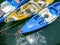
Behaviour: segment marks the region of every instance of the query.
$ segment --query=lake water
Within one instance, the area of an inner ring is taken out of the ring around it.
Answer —
[[[60,45],[60,16],[55,22],[42,29],[39,29],[41,30],[33,33],[30,33],[24,36],[25,37],[20,37],[20,35],[14,35],[16,36],[12,35],[6,35],[6,39],[7,37],[6,41],[7,45]],[[4,29],[7,30],[8,33],[12,34],[16,32],[17,32],[18,29],[21,28],[24,23],[21,23],[24,21],[17,21],[15,22],[11,22],[7,24],[5,23],[0,24],[0,29]],[[29,19],[25,19],[24,22],[25,22]],[[55,0],[55,2],[59,1],[60,0]],[[1,2],[4,0],[0,1]]]

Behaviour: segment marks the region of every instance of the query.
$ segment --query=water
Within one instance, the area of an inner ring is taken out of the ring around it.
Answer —
[[[6,44],[9,45],[60,45],[60,16],[55,22],[42,29],[39,29],[41,30],[33,33],[30,33],[24,36],[25,37],[20,37],[20,35],[6,35]],[[7,24],[5,23],[0,24],[0,29],[3,29],[7,31],[5,32],[9,32],[7,33],[11,34],[18,32],[16,31],[20,29],[19,28],[23,27],[21,26],[29,19],[26,19],[22,21],[11,22]],[[60,0],[55,0],[55,2],[59,1]],[[2,2],[1,0],[0,2]],[[23,24],[23,22],[24,22],[24,23]]]

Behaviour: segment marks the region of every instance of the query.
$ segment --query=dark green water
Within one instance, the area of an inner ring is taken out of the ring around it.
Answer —
[[[5,43],[8,45],[60,45],[60,16],[55,22],[42,29],[39,29],[41,30],[33,33],[34,34],[30,33],[30,34],[25,36],[21,38],[19,35],[15,36],[11,35],[7,35],[4,36],[3,34],[4,37],[7,36],[6,37]],[[4,23],[4,22],[0,24],[0,30],[3,29],[7,30],[8,33],[12,34],[18,32],[16,31],[20,29],[18,28],[22,28],[21,27],[24,23],[22,22],[25,22],[29,19],[25,19],[25,20],[13,22],[7,23],[9,24]],[[55,0],[55,2],[60,1],[60,0]],[[0,37],[0,39],[3,39],[1,37]],[[1,2],[4,0],[0,1]],[[3,44],[2,43],[2,45],[3,45]],[[1,41],[1,40],[0,40],[0,41]]]

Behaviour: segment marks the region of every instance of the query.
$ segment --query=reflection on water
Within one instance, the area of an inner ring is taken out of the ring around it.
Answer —
[[[17,36],[16,38],[17,42],[16,40],[16,45],[47,45],[47,42],[45,37],[38,32],[37,33],[31,34],[25,37],[21,37]]]

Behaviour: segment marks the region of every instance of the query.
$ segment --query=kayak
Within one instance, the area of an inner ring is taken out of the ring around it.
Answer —
[[[32,16],[40,11],[46,7],[54,1],[55,0],[49,0],[51,1],[47,0],[30,0],[29,2],[20,7],[21,8],[15,11],[10,14],[9,15],[4,21],[4,22],[8,23],[8,22],[21,20]]]
[[[56,2],[58,3],[55,3],[45,8],[41,11],[38,13],[37,13],[28,21],[26,23],[22,28],[18,30],[18,34],[19,32],[23,34],[23,33],[27,33],[35,31],[37,31],[37,30],[42,28],[50,24],[56,20],[60,15],[60,2]]]
[[[3,2],[0,4],[0,23],[3,22],[6,17],[11,13],[18,8],[19,8],[23,5],[29,1],[27,0],[7,0]]]

